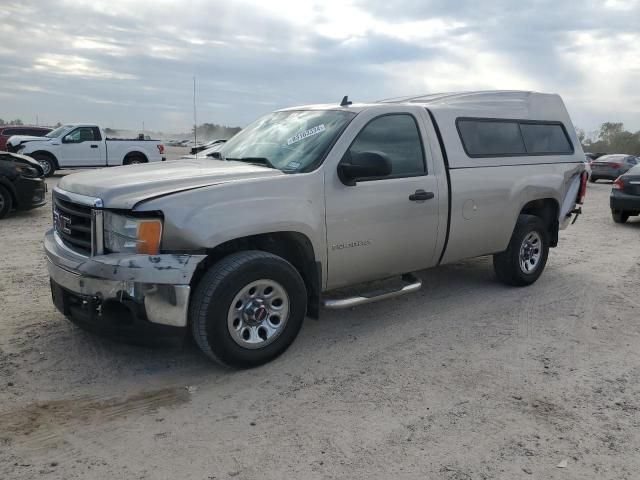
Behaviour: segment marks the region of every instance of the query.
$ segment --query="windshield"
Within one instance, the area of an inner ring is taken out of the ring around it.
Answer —
[[[338,135],[355,115],[354,113],[334,110],[322,111],[295,111],[275,112],[259,119],[238,133],[221,147],[220,154],[223,159],[245,161],[251,163],[257,163],[279,169],[287,173],[295,173],[311,171],[320,163]]]
[[[57,128],[45,135],[45,137],[50,138],[57,138],[63,136],[65,133],[73,128],[73,125],[64,125],[62,126]]]

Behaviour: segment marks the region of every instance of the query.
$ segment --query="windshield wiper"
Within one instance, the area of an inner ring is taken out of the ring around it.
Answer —
[[[249,163],[257,165],[264,166],[269,167],[267,168],[278,169],[265,157],[249,157],[235,158],[225,157],[225,160],[230,161],[237,161]]]

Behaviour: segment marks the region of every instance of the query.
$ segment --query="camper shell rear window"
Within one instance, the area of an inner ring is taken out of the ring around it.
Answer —
[[[570,155],[574,153],[574,149],[564,126],[561,122],[481,118],[473,118],[465,117],[456,119],[456,126],[466,154],[472,158],[518,156],[557,155]]]

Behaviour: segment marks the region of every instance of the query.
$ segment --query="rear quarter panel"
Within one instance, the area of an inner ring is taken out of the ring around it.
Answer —
[[[495,253],[504,251],[507,247],[519,214],[523,206],[534,200],[548,198],[554,199],[560,207],[574,177],[583,170],[583,165],[574,163],[538,164],[511,166],[451,169],[450,174],[452,189],[452,207],[449,241],[442,263],[447,263],[470,257]]]
[[[157,147],[161,142],[149,140],[144,141],[130,140],[106,140],[107,152],[107,164],[110,166],[122,165],[124,158],[131,153],[141,153],[146,157],[149,162],[154,162],[161,161],[161,156]]]

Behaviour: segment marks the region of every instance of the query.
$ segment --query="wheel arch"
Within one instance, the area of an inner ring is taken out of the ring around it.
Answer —
[[[195,274],[191,283],[192,288],[196,286],[207,269],[223,258],[230,254],[246,250],[258,250],[268,252],[283,258],[293,265],[300,274],[307,289],[307,315],[312,318],[318,318],[319,314],[322,279],[322,271],[320,262],[316,260],[316,256],[311,240],[303,233],[292,231],[278,231],[241,237],[229,240],[215,247],[206,250],[207,257]]]
[[[52,152],[45,150],[36,150],[36,151],[29,153],[28,156],[35,158],[36,155],[43,155],[48,157],[54,161],[56,169],[59,169],[60,167],[57,157]]]
[[[559,214],[559,204],[555,198],[540,198],[527,203],[520,209],[520,214],[527,214],[536,216],[542,219],[546,226],[549,234],[550,244],[551,247],[556,247],[558,243],[559,227],[559,222],[558,218]]]
[[[141,157],[145,163],[149,162],[148,158],[146,154],[138,150],[132,150],[128,152],[124,156],[122,164],[125,165],[127,161],[133,158],[137,157]]]

